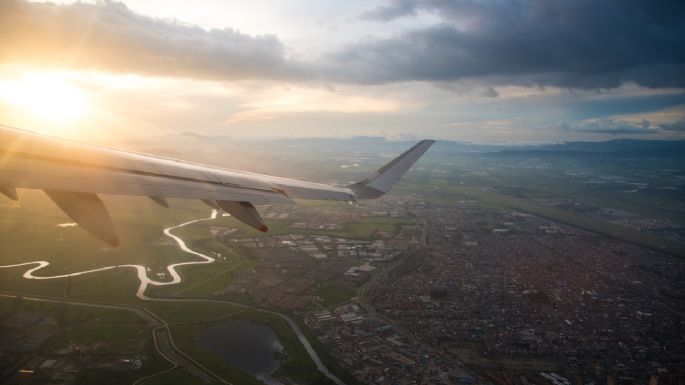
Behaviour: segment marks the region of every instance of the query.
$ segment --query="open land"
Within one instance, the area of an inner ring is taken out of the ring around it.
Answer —
[[[0,300],[4,356],[13,358],[3,369],[6,383],[39,382],[55,376],[65,383],[89,383],[96,376],[111,378],[114,383],[199,383],[212,382],[257,383],[255,379],[194,344],[199,328],[226,318],[240,318],[271,326],[287,352],[274,376],[283,383],[325,383],[330,380],[319,373],[291,327],[277,313],[294,320],[328,369],[346,383],[441,384],[464,383],[530,384],[605,383],[609,377],[616,384],[647,383],[652,375],[663,383],[682,384],[685,340],[685,284],[685,234],[684,169],[678,161],[638,162],[611,159],[535,158],[507,155],[462,155],[437,152],[425,161],[383,199],[353,204],[300,202],[297,206],[271,206],[259,208],[272,230],[264,235],[228,217],[199,222],[174,231],[190,248],[217,259],[214,263],[179,268],[183,280],[177,285],[149,286],[145,295],[176,302],[143,301],[135,295],[139,284],[133,270],[120,268],[62,279],[36,281],[22,278],[25,267],[0,269],[0,290],[14,297]],[[2,200],[0,222],[3,266],[42,259],[51,263],[35,275],[56,275],[113,265],[142,264],[155,280],[169,280],[167,264],[196,260],[163,235],[162,229],[209,215],[207,208],[196,202],[171,201],[173,209],[163,209],[141,198],[112,198],[107,200],[123,241],[120,249],[107,249],[75,227],[55,227],[70,221],[38,193],[26,192],[20,205]],[[339,156],[309,175],[354,180],[371,165],[365,158]],[[152,322],[123,310],[86,308],[63,303],[36,303],[22,298],[31,296],[117,304],[149,310],[159,320]],[[178,350],[201,365],[174,366],[155,350],[155,340],[174,339]],[[360,164],[359,169],[337,168],[337,164]]]

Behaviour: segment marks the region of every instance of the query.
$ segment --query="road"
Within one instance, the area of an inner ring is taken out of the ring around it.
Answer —
[[[156,346],[162,355],[170,361],[173,362],[178,366],[185,368],[189,373],[198,378],[204,383],[209,383],[213,382],[213,378],[207,372],[195,365],[195,363],[186,356],[175,349],[167,327],[158,327],[153,330],[153,334]]]

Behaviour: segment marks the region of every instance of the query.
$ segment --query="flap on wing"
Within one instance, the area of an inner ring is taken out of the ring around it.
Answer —
[[[154,202],[160,206],[165,207],[163,208],[168,208],[170,207],[168,202],[164,197],[158,196],[150,196],[149,198]]]
[[[223,201],[216,201],[219,207],[237,219],[250,226],[262,232],[267,232],[268,228],[255,207],[249,202]]]
[[[16,189],[12,187],[4,187],[0,186],[0,193],[15,201],[18,201],[19,199]]]
[[[53,190],[45,190],[45,192],[67,215],[84,229],[99,239],[107,243],[113,247],[117,247],[119,242],[114,225],[108,212],[104,204],[96,194]]]
[[[215,200],[207,199],[202,199],[201,201],[207,205],[214,209],[219,210],[220,208],[216,201]]]

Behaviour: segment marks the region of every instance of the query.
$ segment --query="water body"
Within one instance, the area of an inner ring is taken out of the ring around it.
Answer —
[[[278,383],[269,376],[279,367],[279,354],[283,352],[283,348],[274,332],[266,326],[257,324],[242,320],[231,320],[213,325],[201,330],[199,335],[198,342],[201,347],[221,357],[228,363],[254,376],[267,383]]]

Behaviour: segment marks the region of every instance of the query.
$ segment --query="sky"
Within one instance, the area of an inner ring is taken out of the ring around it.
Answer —
[[[579,140],[640,139],[685,139],[685,3],[681,1],[587,0],[451,0],[347,1],[137,0],[91,2],[2,0],[0,4],[0,123],[85,140],[105,140],[185,133],[253,138],[383,136],[391,140],[429,138],[482,143],[554,143]]]

